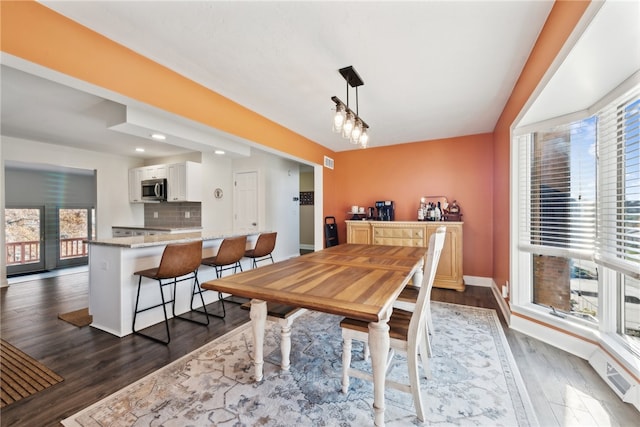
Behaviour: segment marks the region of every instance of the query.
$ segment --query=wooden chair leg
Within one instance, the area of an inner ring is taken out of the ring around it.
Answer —
[[[349,371],[351,360],[352,343],[352,339],[350,338],[343,337],[343,358],[342,362],[343,366],[342,373],[342,391],[345,395],[348,391],[350,379],[349,378]]]
[[[291,331],[292,327],[291,322],[286,319],[283,319],[279,322],[281,327],[281,370],[288,371],[290,367],[291,336]]]
[[[407,354],[407,358],[409,373],[409,377],[411,392],[413,398],[417,416],[420,421],[424,422],[424,410],[422,400],[419,375],[418,370],[418,355],[416,350],[411,351],[411,348]]]
[[[431,355],[429,340],[429,336],[428,333],[420,343],[420,359],[425,375],[425,379],[430,379],[433,377],[432,374],[429,359]]]

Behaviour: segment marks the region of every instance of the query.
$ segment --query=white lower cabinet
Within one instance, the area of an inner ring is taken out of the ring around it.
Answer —
[[[164,234],[169,234],[169,231],[157,230],[148,230],[131,228],[117,227],[112,227],[112,237],[116,238],[117,237],[147,236],[151,235]]]

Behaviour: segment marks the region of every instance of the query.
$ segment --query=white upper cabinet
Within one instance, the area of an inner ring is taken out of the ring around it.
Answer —
[[[129,199],[130,203],[142,203],[141,192],[141,182],[143,179],[143,168],[135,168],[129,170]]]
[[[141,181],[149,179],[167,179],[167,202],[201,202],[202,198],[202,189],[201,164],[196,162],[186,161],[186,162],[164,165],[157,165],[140,167],[129,170],[129,199],[130,203],[143,203],[141,196]]]
[[[189,161],[167,165],[167,202],[202,202],[202,187],[201,164]]]
[[[163,179],[167,178],[167,165],[154,165],[152,166],[148,166],[141,168],[143,171],[143,175],[142,180],[152,179]]]

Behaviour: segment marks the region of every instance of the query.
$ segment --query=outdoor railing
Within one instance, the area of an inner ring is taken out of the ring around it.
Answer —
[[[14,265],[32,263],[38,262],[40,259],[40,241],[26,241],[24,242],[20,242],[6,243],[6,265]]]
[[[82,242],[88,238],[82,237],[80,238],[76,238],[60,239],[60,258],[64,259],[82,257],[86,257],[88,254],[88,244]]]
[[[21,242],[6,243],[6,265],[18,265],[22,264],[35,263],[40,261],[40,241],[27,241]],[[60,259],[65,259],[83,257],[88,256],[88,246],[84,241],[87,237],[60,239]]]

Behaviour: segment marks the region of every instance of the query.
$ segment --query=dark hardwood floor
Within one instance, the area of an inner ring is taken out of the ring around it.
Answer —
[[[0,414],[1,426],[58,426],[61,420],[192,351],[249,320],[249,313],[235,304],[226,304],[227,316],[224,320],[212,318],[209,326],[201,326],[176,319],[171,321],[171,344],[164,346],[138,336],[119,338],[90,327],[79,328],[58,319],[58,314],[88,306],[87,272],[24,282],[0,289],[1,329],[2,338],[41,362],[64,378],[64,382],[3,408]],[[599,417],[596,423],[584,422],[575,425],[629,425],[638,420],[638,413],[632,406],[621,402],[585,361],[506,328],[507,337],[532,399],[541,426],[555,426],[572,425],[571,420],[585,421],[584,406],[590,405]],[[497,309],[497,304],[489,288],[468,286],[465,292],[434,289],[433,300]],[[558,396],[557,390],[576,386],[584,405],[578,405],[568,397]],[[215,310],[220,308],[216,302],[209,307]],[[583,394],[593,400],[588,401]]]

